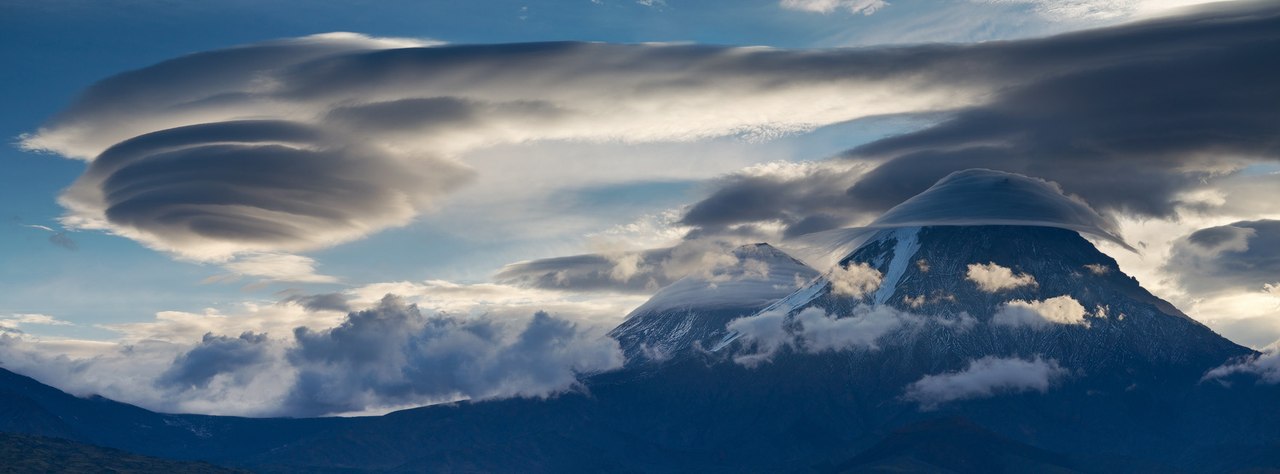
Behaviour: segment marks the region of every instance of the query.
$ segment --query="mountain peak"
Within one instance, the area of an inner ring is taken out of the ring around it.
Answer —
[[[1063,228],[1097,236],[1130,247],[1119,237],[1116,222],[1101,215],[1080,198],[1065,194],[1058,184],[1052,182],[1018,174],[986,169],[968,169],[951,173],[923,192],[890,209],[868,226],[875,228],[898,227],[990,225],[1015,225]]]
[[[865,244],[883,229],[940,226],[990,226],[995,225],[1063,228],[1110,241],[1130,250],[1135,250],[1119,236],[1117,224],[1111,219],[1101,215],[1080,198],[1066,193],[1054,182],[1012,173],[987,169],[967,169],[949,174],[924,191],[892,208],[866,226],[837,229],[809,234],[790,239],[782,243],[789,252],[815,268],[826,269]]]

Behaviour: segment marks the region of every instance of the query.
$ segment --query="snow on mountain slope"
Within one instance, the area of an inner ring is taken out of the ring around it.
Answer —
[[[860,298],[836,294],[825,276],[758,314],[782,308],[792,316],[807,308],[818,308],[836,318],[861,314],[857,309],[884,305],[920,316],[930,324],[903,327],[884,336],[879,345],[896,356],[878,361],[898,367],[902,373],[928,373],[942,367],[955,371],[961,362],[987,356],[1052,358],[1081,373],[1114,375],[1132,372],[1138,367],[1182,371],[1188,378],[1226,360],[1251,352],[1217,335],[1142,288],[1137,281],[1121,272],[1114,261],[1072,230],[1053,227],[985,225],[882,229],[839,263],[843,266],[866,264],[885,275],[879,289]],[[993,264],[1033,278],[1035,283],[995,291],[983,288],[969,277],[969,266]],[[1020,317],[1039,321],[1037,311],[1066,311],[1083,308],[1081,324],[1060,324],[1071,319],[1044,313],[1045,324],[1001,324],[995,316],[1013,311],[1033,312]],[[728,335],[714,347],[733,352],[736,335]],[[977,321],[973,327],[952,324],[961,313]]]
[[[705,343],[722,334],[725,324],[733,318],[752,313],[787,295],[818,275],[816,271],[768,244],[760,243],[739,247],[731,252],[737,262],[708,272],[688,276],[660,290],[647,302],[632,312],[610,335],[618,339],[629,359],[662,359],[694,347],[695,343]]]

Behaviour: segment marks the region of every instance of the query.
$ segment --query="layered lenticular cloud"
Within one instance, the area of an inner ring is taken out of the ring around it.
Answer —
[[[996,85],[978,103],[955,111],[936,123],[916,131],[889,136],[851,149],[833,161],[850,165],[801,180],[784,175],[730,177],[715,194],[692,209],[715,204],[728,216],[702,223],[693,216],[686,223],[712,229],[766,222],[823,230],[814,224],[848,221],[890,210],[957,171],[986,168],[1042,178],[1106,216],[1169,217],[1188,202],[1187,193],[1207,189],[1234,195],[1232,188],[1220,183],[1250,164],[1280,160],[1276,139],[1280,113],[1272,104],[1280,100],[1273,86],[1280,78],[1280,66],[1269,59],[1280,44],[1280,11],[1272,5],[1245,3],[1220,4],[1190,16],[1159,19],[1038,39],[973,45],[935,65],[965,75],[965,67],[1002,69],[1006,61],[1016,61],[1017,68],[989,75],[987,84]],[[752,196],[785,181],[792,188],[764,207],[744,202],[741,209],[726,209],[724,195]],[[1071,223],[1115,235],[1115,222],[1100,226],[1093,217],[1062,207]],[[840,196],[811,211],[805,209],[812,196]],[[1243,196],[1220,205],[1239,207],[1256,201]],[[1261,179],[1258,186],[1274,186],[1274,179]]]
[[[333,34],[257,44],[182,57],[103,80],[39,131],[23,137],[23,147],[90,161],[90,169],[63,195],[67,224],[80,228],[104,229],[188,258],[217,261],[244,252],[302,251],[349,241],[378,230],[405,224],[468,179],[470,171],[459,159],[468,152],[486,146],[544,140],[647,142],[691,140],[730,135],[765,138],[865,116],[953,108],[974,103],[992,86],[988,70],[956,76],[947,65],[971,55],[961,48],[945,46],[883,50],[796,51],[680,45],[623,45],[588,43],[551,43],[469,46],[435,46],[346,34]]]
[[[293,252],[330,246],[411,221],[468,180],[467,153],[485,147],[545,140],[643,142],[692,140],[734,135],[762,139],[873,115],[962,110],[957,116],[935,127],[858,147],[850,157],[881,164],[855,180],[827,179],[862,210],[886,210],[957,169],[992,167],[1046,177],[1102,207],[1156,215],[1167,212],[1172,193],[1198,182],[1205,171],[1273,156],[1274,108],[1264,106],[1277,71],[1264,60],[1276,41],[1272,9],[1223,8],[1197,19],[1173,18],[1036,40],[968,45],[929,45],[875,49],[795,50],[652,44],[550,43],[456,46],[346,34],[328,34],[242,46],[181,57],[103,80],[41,129],[22,138],[23,146],[92,162],[89,170],[62,196],[70,227],[108,230],[188,258],[219,261],[243,252]],[[1114,86],[1152,77],[1145,95],[1166,93],[1172,100],[1161,110],[1129,104]],[[830,210],[851,207],[832,204],[819,215],[795,215],[791,225],[818,229],[843,218]],[[1213,100],[1185,101],[1215,90]],[[1151,130],[1129,130],[1152,123],[1151,117],[1161,118]],[[743,214],[732,219],[759,220],[764,216]],[[1122,174],[1106,167],[1137,167]],[[825,193],[798,193],[802,200]]]

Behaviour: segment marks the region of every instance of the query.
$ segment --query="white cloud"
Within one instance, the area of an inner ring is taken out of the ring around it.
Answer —
[[[247,276],[260,278],[262,282],[335,283],[339,280],[335,277],[316,273],[316,261],[308,257],[290,254],[270,253],[259,253],[239,256],[221,266],[232,272],[227,275],[221,275],[209,278],[205,282],[227,281]]]
[[[403,407],[457,400],[518,396],[546,396],[575,387],[577,374],[612,369],[622,364],[617,342],[603,335],[628,308],[613,301],[580,301],[557,294],[487,284],[471,285],[434,281],[375,284],[351,290],[345,294],[351,306],[366,309],[348,314],[332,310],[310,311],[294,300],[278,304],[243,303],[229,314],[211,309],[202,313],[160,312],[152,322],[105,325],[122,335],[112,342],[49,338],[0,330],[0,357],[6,367],[80,396],[95,394],[160,411],[259,416],[352,413],[376,414]],[[25,324],[48,324],[56,320],[43,315],[19,315],[1,320]],[[402,290],[408,297],[387,299],[385,290]],[[364,360],[352,351],[379,354],[376,360]]]
[[[52,316],[46,314],[32,313],[17,313],[4,316],[0,316],[0,328],[17,329],[22,326],[29,325],[62,326],[73,325],[70,322],[58,319]]]
[[[997,311],[993,317],[992,322],[997,325],[1016,326],[1026,326],[1039,329],[1054,325],[1079,325],[1088,326],[1085,308],[1073,298],[1067,295],[1041,300],[1014,300],[1004,303]]]
[[[882,337],[902,327],[923,324],[923,318],[917,315],[901,311],[889,306],[876,306],[857,311],[850,317],[836,318],[817,308],[808,308],[795,315],[795,321],[801,328],[796,335],[803,339],[803,347],[808,352],[838,351],[855,348],[878,349],[877,341]]]
[[[1000,394],[1034,391],[1046,393],[1054,381],[1066,375],[1067,371],[1054,359],[1045,360],[1038,357],[1030,360],[1015,358],[1000,358],[989,356],[970,361],[967,367],[960,371],[926,376],[908,386],[904,395],[905,399],[918,403],[923,410],[932,410],[943,404],[959,400],[987,398]]]
[[[785,310],[775,310],[733,320],[727,326],[730,332],[737,334],[742,348],[734,357],[735,362],[750,367],[770,361],[775,354],[784,347],[790,347],[800,352],[815,353],[856,349],[879,350],[879,342],[884,336],[904,328],[917,327],[931,320],[887,306],[859,305],[848,316],[836,317],[819,308],[809,307],[789,318]],[[936,323],[966,331],[972,325],[972,319],[966,313],[954,318],[932,318]]]
[[[832,294],[860,298],[870,292],[874,291],[880,286],[883,276],[880,272],[867,264],[859,262],[850,264],[846,266],[836,266],[825,277],[832,282]]]
[[[1110,272],[1110,268],[1102,264],[1098,264],[1087,264],[1083,267],[1090,272],[1095,275],[1105,275]]]
[[[786,9],[828,14],[840,10],[844,10],[854,14],[870,15],[890,4],[883,0],[781,0],[780,6]]]
[[[990,293],[1005,291],[1024,286],[1037,286],[1036,280],[1030,274],[1016,274],[1009,268],[993,263],[986,264],[969,264],[966,279],[973,282],[983,291]]]
[[[1165,15],[1190,6],[1216,2],[1222,0],[973,0],[981,3],[1027,5],[1036,13],[1046,19],[1053,21],[1092,21],[1123,20],[1132,18]]]
[[[793,337],[784,326],[787,320],[787,311],[774,310],[747,317],[735,319],[729,322],[726,327],[729,332],[740,334],[744,345],[748,347],[753,351],[735,355],[733,360],[740,364],[751,367],[770,360],[774,353],[783,347],[793,342]]]
[[[1247,357],[1241,360],[1235,361],[1210,370],[1203,376],[1202,380],[1224,379],[1231,376],[1241,374],[1249,374],[1257,377],[1259,383],[1272,384],[1280,384],[1280,340],[1263,349],[1261,354]]]

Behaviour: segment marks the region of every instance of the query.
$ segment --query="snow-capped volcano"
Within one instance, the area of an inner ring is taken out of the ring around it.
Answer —
[[[732,319],[753,313],[804,285],[817,276],[818,272],[765,242],[738,247],[729,253],[732,263],[687,276],[660,290],[647,302],[630,313],[622,324],[609,334],[619,340],[629,360],[664,359],[715,340],[724,334],[725,324]]]
[[[828,273],[747,319],[777,317],[795,339],[787,343],[798,351],[808,350],[817,334],[793,324],[797,315],[813,308],[831,320],[876,318],[873,308],[893,311],[891,318],[877,320],[879,333],[849,335],[849,343],[837,347],[859,353],[884,352],[901,353],[884,361],[916,376],[941,369],[958,370],[968,361],[988,356],[1053,359],[1074,369],[1096,374],[1132,373],[1136,368],[1178,369],[1192,383],[1207,370],[1226,360],[1252,352],[1228,341],[1150,293],[1118,268],[1117,263],[1072,230],[1052,227],[983,225],[906,227],[879,230]],[[713,347],[721,351],[750,351],[752,338],[779,337],[776,333],[765,336],[735,331]],[[854,269],[867,274],[865,292],[842,292],[839,287]]]
[[[720,352],[791,347],[803,351],[815,348],[861,350],[894,347],[907,352],[890,360],[911,375],[938,368],[958,369],[967,361],[983,357],[1051,358],[1080,370],[1110,369],[1132,371],[1136,366],[1183,365],[1187,376],[1196,376],[1227,359],[1251,352],[1217,335],[1141,287],[1135,279],[1124,274],[1113,259],[1097,250],[1082,234],[1124,244],[1113,223],[1051,182],[1000,171],[977,169],[952,173],[924,192],[893,208],[866,227],[823,232],[792,244],[827,272],[819,279],[736,323],[713,348]],[[850,333],[835,336],[804,326],[830,326]]]

